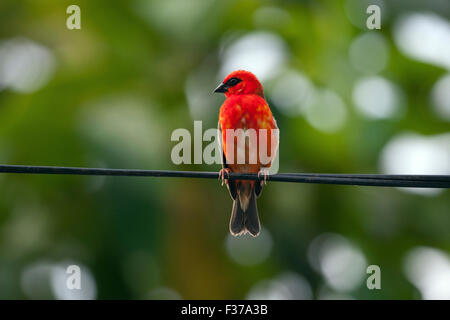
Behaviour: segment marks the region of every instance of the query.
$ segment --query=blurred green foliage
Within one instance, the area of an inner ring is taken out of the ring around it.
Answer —
[[[174,143],[169,138],[175,128],[193,129],[193,120],[203,120],[204,128],[215,127],[222,97],[212,95],[212,91],[220,80],[221,56],[228,42],[252,32],[269,32],[283,40],[286,52],[284,68],[304,73],[318,88],[333,90],[341,99],[346,111],[345,125],[339,130],[330,133],[319,130],[302,115],[289,116],[278,107],[271,93],[281,75],[262,82],[281,131],[280,172],[380,173],[380,155],[385,145],[397,134],[410,131],[425,135],[449,133],[449,123],[433,114],[429,95],[435,82],[447,72],[444,68],[417,61],[402,54],[394,42],[392,30],[397,17],[410,10],[422,12],[435,11],[448,21],[450,9],[442,10],[442,2],[385,1],[387,15],[377,33],[382,34],[389,48],[389,62],[379,74],[400,87],[404,98],[404,112],[398,117],[376,120],[365,117],[355,109],[351,94],[355,84],[364,75],[354,68],[349,60],[349,48],[354,38],[367,31],[352,24],[348,16],[348,1],[199,1],[50,1],[23,1],[3,0],[0,4],[0,41],[27,39],[44,47],[51,53],[54,66],[47,82],[33,92],[22,92],[9,88],[0,88],[0,163],[16,164],[219,171],[220,165],[173,165],[169,156]],[[432,196],[410,193],[394,188],[383,188],[269,183],[258,203],[269,252],[265,259],[250,266],[238,263],[229,253],[228,222],[232,206],[228,193],[217,181],[189,179],[133,178],[13,175],[0,175],[0,299],[56,297],[35,291],[24,279],[24,272],[37,263],[74,261],[87,267],[93,275],[99,299],[191,298],[222,299],[244,298],[257,282],[288,272],[300,275],[309,283],[315,299],[329,289],[321,273],[316,272],[308,259],[308,249],[313,239],[324,233],[338,233],[357,245],[368,263],[379,265],[382,271],[382,290],[368,290],[365,285],[365,274],[359,285],[343,294],[357,299],[420,298],[419,292],[408,280],[404,272],[405,254],[414,247],[425,246],[450,251],[450,198],[448,190]],[[75,3],[81,7],[82,30],[66,29],[66,7]],[[192,86],[206,97],[208,107],[193,115],[187,96]]]

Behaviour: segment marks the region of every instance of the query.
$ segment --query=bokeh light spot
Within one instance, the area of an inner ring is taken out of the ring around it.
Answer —
[[[398,88],[388,80],[380,77],[371,77],[369,78],[364,78],[359,80],[356,84],[353,91],[353,102],[361,113],[368,118],[379,119],[384,119],[393,117],[398,114],[401,108],[401,100]]]
[[[273,244],[272,238],[268,230],[263,227],[258,237],[253,237],[248,234],[237,237],[235,237],[229,234],[225,240],[225,246],[229,255],[236,263],[247,266],[251,266],[259,264],[265,261],[269,257]]]
[[[416,247],[409,252],[404,259],[404,271],[409,281],[415,285],[420,291],[423,299],[438,300],[446,300],[450,299],[450,257],[442,251],[437,249],[426,247]]]
[[[435,113],[441,118],[447,121],[450,121],[450,74],[446,74],[437,81],[433,87],[432,92],[432,100]]]
[[[323,89],[318,92],[317,97],[312,105],[306,109],[306,118],[311,126],[320,131],[327,133],[333,133],[340,130],[345,124],[347,117],[347,111],[345,103],[337,93],[328,89]]]
[[[382,34],[375,32],[366,32],[356,37],[351,44],[349,51],[349,55],[350,61],[354,68],[361,72],[369,74],[375,74],[383,70],[387,65],[389,57],[389,51],[388,44],[385,38]]]
[[[270,96],[273,101],[275,106],[279,108],[280,111],[289,116],[296,116],[300,114],[310,107],[315,100],[315,90],[314,85],[308,77],[298,72],[291,71],[281,75],[270,90]]]
[[[406,55],[419,61],[428,63],[450,69],[450,23],[445,19],[436,14],[428,13],[414,13],[401,16],[394,26],[394,39],[399,49]]]
[[[365,257],[361,250],[354,244],[346,238],[340,235],[327,233],[319,236],[312,241],[308,250],[308,256],[310,263],[315,270],[322,274],[329,287],[340,292],[350,291],[356,289],[361,283],[365,274],[365,270],[367,265]]]
[[[429,174],[431,175],[450,174],[450,134],[445,134],[434,136],[424,136],[416,133],[406,132],[393,137],[382,150],[380,158],[380,166],[383,173],[390,174]],[[435,195],[443,191],[442,189],[424,188],[401,188],[408,192],[426,195]]]
[[[252,287],[247,295],[247,300],[309,300],[313,298],[311,287],[307,280],[301,275],[291,272],[287,272],[278,276],[273,279],[260,281]]]
[[[222,64],[219,77],[221,81],[226,75],[235,70],[242,69],[247,70],[252,72],[262,81],[269,79],[275,76],[282,70],[286,60],[287,54],[287,49],[285,44],[281,37],[276,34],[267,32],[253,32],[242,36],[226,46],[221,56]]]
[[[7,88],[20,93],[31,93],[43,87],[50,79],[54,72],[56,64],[56,60],[52,52],[47,48],[40,44],[25,38],[16,38],[0,42],[0,89]]]

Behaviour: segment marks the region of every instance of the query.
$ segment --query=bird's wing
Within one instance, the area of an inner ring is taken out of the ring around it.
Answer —
[[[221,126],[219,121],[218,126],[218,135],[217,140],[219,145],[219,149],[222,155],[222,168],[226,168],[230,169],[226,162],[226,159],[224,151],[223,153],[222,140],[222,131]],[[236,184],[232,181],[228,181],[227,186],[228,189],[233,200],[236,200],[237,195]]]

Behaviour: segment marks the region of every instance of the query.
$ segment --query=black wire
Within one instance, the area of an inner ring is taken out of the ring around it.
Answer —
[[[447,188],[450,188],[450,175],[390,175],[368,174],[310,174],[288,173],[282,173],[268,176],[267,181],[328,184],[345,185],[374,186],[397,187]],[[102,168],[57,167],[55,166],[36,166],[14,165],[0,165],[0,173],[44,174],[88,175],[105,176],[129,176],[152,177],[172,177],[197,178],[218,179],[218,172],[181,171],[159,170],[110,169]],[[229,179],[234,180],[238,179],[243,180],[260,180],[256,174],[246,174],[230,173]]]

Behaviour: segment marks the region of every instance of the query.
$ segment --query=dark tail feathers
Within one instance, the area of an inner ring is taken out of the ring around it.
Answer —
[[[245,212],[241,209],[241,205],[239,199],[239,195],[237,195],[233,203],[233,207],[230,222],[230,231],[233,236],[237,236],[248,232],[254,237],[258,236],[260,229],[260,224],[257,207],[256,198],[254,191],[252,189],[251,196],[248,206]]]

